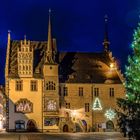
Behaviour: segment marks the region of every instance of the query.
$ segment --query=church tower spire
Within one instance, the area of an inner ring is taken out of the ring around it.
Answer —
[[[49,16],[48,29],[48,39],[47,50],[48,52],[52,52],[52,42],[51,29],[51,9],[49,9]]]
[[[53,42],[51,30],[51,9],[49,9],[49,15],[48,28],[48,39],[47,46],[46,55],[45,62],[48,63],[54,63],[53,49]]]
[[[105,26],[104,39],[103,44],[104,48],[104,52],[108,52],[109,51],[109,47],[110,43],[108,37],[108,16],[106,14],[104,17]]]

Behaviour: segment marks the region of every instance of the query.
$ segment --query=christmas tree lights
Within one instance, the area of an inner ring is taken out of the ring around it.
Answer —
[[[95,100],[93,106],[93,110],[102,110],[102,108],[99,98],[95,98]]]
[[[140,24],[138,24],[138,26],[134,33],[133,37],[133,41],[131,45],[132,51],[133,49],[133,53],[132,55],[128,57],[128,64],[126,67],[125,73],[126,79],[125,83],[126,93],[126,98],[121,99],[121,98],[117,100],[117,103],[120,108],[121,109],[117,112],[118,116],[118,124],[120,127],[125,136],[126,134],[126,127],[128,127],[129,126],[132,131],[133,134],[136,138],[140,132]]]

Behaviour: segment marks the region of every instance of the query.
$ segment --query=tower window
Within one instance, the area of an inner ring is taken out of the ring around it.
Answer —
[[[99,96],[99,88],[94,88],[94,96],[97,97]]]
[[[63,94],[64,96],[68,96],[68,87],[63,87]]]
[[[16,83],[15,89],[18,91],[22,91],[23,89],[23,81],[21,80],[17,80]]]
[[[110,96],[110,97],[114,97],[114,88],[110,88],[109,92]]]
[[[89,112],[89,103],[85,103],[85,112]]]
[[[30,87],[31,91],[37,91],[38,90],[37,81],[35,80],[31,80]]]
[[[56,90],[56,84],[52,81],[50,81],[46,83],[46,90]]]
[[[79,96],[83,96],[83,87],[79,87]]]

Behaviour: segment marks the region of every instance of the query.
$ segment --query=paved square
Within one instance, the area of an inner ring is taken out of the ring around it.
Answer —
[[[127,140],[127,138],[123,138],[120,133],[113,132],[109,133],[107,132],[103,132],[105,133],[67,133],[59,134],[61,133],[57,134],[59,133],[52,134],[48,133],[49,134],[35,133],[1,133],[0,136],[0,140]]]

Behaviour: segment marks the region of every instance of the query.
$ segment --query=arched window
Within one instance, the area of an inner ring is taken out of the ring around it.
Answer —
[[[25,70],[25,66],[23,64],[23,70]]]
[[[50,81],[46,83],[46,90],[55,90],[56,88],[56,84],[52,81]]]
[[[28,70],[28,66],[26,66],[26,70]]]

